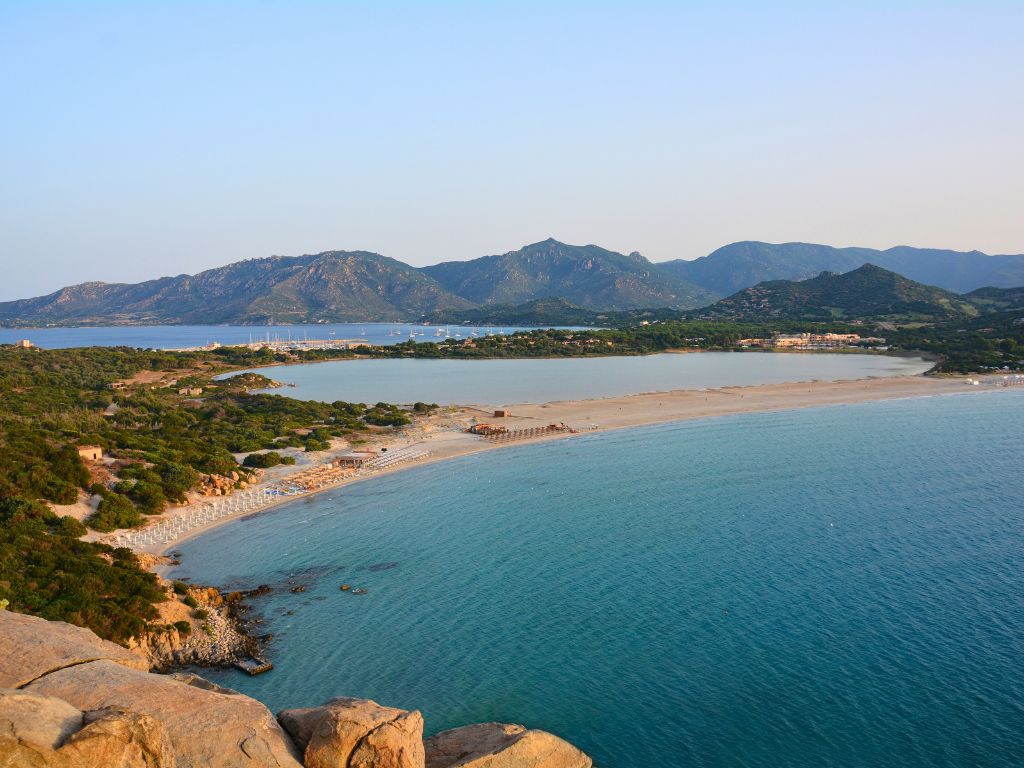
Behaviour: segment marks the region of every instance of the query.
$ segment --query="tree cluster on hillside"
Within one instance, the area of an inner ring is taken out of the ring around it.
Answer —
[[[0,602],[9,609],[87,627],[103,638],[121,642],[139,634],[158,614],[154,604],[166,599],[155,575],[141,569],[133,553],[126,549],[114,549],[102,544],[79,541],[86,528],[74,518],[57,517],[42,503],[21,498],[0,498]]]
[[[75,502],[81,489],[99,493],[104,497],[90,523],[100,531],[139,524],[141,514],[159,513],[167,502],[181,502],[203,473],[224,475],[248,471],[231,454],[290,447],[323,450],[333,437],[359,432],[373,426],[399,426],[409,423],[407,412],[389,404],[323,403],[249,392],[249,387],[266,385],[270,380],[248,374],[213,383],[211,374],[230,365],[257,365],[279,361],[279,354],[235,348],[205,353],[174,353],[115,348],[44,350],[1,346],[0,351],[0,394],[6,403],[0,414],[0,497],[41,498],[61,505]],[[117,483],[95,485],[77,451],[77,446],[94,443],[119,461]],[[181,373],[172,387],[131,383],[122,388],[111,387],[142,372]],[[178,393],[178,386],[204,386],[201,399]]]

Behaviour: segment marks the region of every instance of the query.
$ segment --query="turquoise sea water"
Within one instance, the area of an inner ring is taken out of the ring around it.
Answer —
[[[1017,766],[1024,752],[1024,498],[1019,440],[1024,431],[1024,392],[1005,391],[692,421],[511,448],[409,470],[222,527],[184,545],[181,573],[221,586],[272,584],[275,592],[255,604],[265,621],[275,671],[253,679],[229,670],[209,675],[276,708],[312,705],[341,694],[425,711],[428,731],[493,719],[548,729],[577,743],[606,768],[666,766],[839,767]],[[364,597],[339,592],[342,581],[369,589]],[[309,586],[301,595],[288,591],[296,582]]]
[[[267,391],[307,400],[410,403],[421,401],[443,404],[507,404],[619,396],[647,392],[765,384],[815,380],[833,380],[920,374],[933,366],[922,359],[861,354],[730,352],[704,352],[691,354],[657,354],[644,356],[549,359],[430,360],[426,359],[353,360],[256,369],[271,378],[296,385],[294,389]]]

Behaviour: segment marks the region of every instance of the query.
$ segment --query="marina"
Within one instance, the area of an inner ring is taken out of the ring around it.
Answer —
[[[261,343],[289,345],[312,340],[327,344],[341,342],[378,345],[390,345],[413,340],[437,342],[449,337],[458,338],[476,333],[505,335],[524,330],[532,330],[536,326],[438,326],[371,322],[365,323],[330,323],[283,325],[149,325],[12,328],[0,328],[0,344],[13,344],[26,339],[34,346],[49,349],[97,346],[123,346],[158,349],[212,349],[218,346],[244,346]]]

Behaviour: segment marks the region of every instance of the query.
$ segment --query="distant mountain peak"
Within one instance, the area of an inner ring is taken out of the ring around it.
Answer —
[[[446,289],[479,305],[519,305],[536,298],[560,296],[583,308],[597,310],[617,310],[657,307],[679,307],[690,308],[705,304],[715,296],[662,271],[638,254],[628,256],[593,245],[571,245],[549,238],[503,254],[483,257],[466,262],[447,262],[427,267],[422,270],[435,279]]]
[[[986,285],[1008,288],[1024,285],[1024,255],[988,256],[976,250],[967,252],[897,246],[886,250],[852,247],[841,248],[804,242],[792,242],[777,244],[748,240],[731,243],[693,261],[677,260],[659,264],[659,268],[711,292],[728,295],[762,281],[779,279],[802,280],[816,276],[824,270],[844,274],[868,262],[916,281],[959,293],[964,293]]]
[[[945,290],[913,281],[887,269],[869,263],[845,273],[822,271],[818,276],[801,281],[781,280],[763,281],[749,288],[745,288],[702,311],[706,316],[750,319],[852,319],[906,316],[939,317],[971,316],[977,313],[977,309],[970,301]]]

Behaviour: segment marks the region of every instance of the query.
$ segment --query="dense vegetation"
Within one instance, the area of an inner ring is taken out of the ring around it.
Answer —
[[[141,569],[132,551],[78,540],[86,529],[73,518],[58,518],[42,503],[19,498],[0,499],[0,604],[13,610],[88,627],[102,637],[122,642],[140,632],[158,614],[154,604],[166,599],[155,575]]]
[[[988,314],[974,318],[956,317],[926,324],[918,322],[899,325],[887,322],[863,320],[843,320],[821,321],[788,319],[732,320],[690,320],[658,321],[621,328],[594,330],[540,330],[459,340],[449,339],[441,343],[418,343],[411,341],[372,350],[369,354],[380,357],[452,358],[576,357],[582,356],[646,354],[676,349],[737,349],[738,340],[749,338],[769,338],[774,333],[854,333],[885,338],[891,351],[927,353],[937,360],[935,373],[970,373],[1006,368],[1024,370],[1024,310]]]
[[[223,475],[246,471],[231,454],[289,447],[323,450],[332,438],[358,432],[373,426],[400,426],[410,421],[406,412],[389,404],[325,403],[302,401],[275,395],[249,393],[248,387],[268,384],[265,379],[248,375],[213,383],[210,376],[226,362],[251,365],[273,362],[280,356],[235,348],[208,353],[174,353],[111,348],[42,351],[0,347],[0,390],[6,406],[0,413],[0,498],[19,496],[65,504],[76,502],[80,489],[99,493],[104,497],[89,524],[101,531],[140,523],[139,515],[160,512],[167,501],[181,502],[203,473]],[[90,475],[77,452],[77,445],[96,444],[116,459],[117,482]],[[144,371],[178,376],[173,387],[133,383],[120,390],[110,386]],[[178,394],[178,387],[204,386],[201,399]]]
[[[582,308],[562,298],[545,298],[518,304],[498,304],[472,309],[432,313],[421,318],[422,322],[435,325],[489,325],[493,326],[510,325],[537,326],[594,326],[621,327],[659,320],[676,320],[685,317],[684,311],[667,308],[612,311],[607,310],[599,311]]]
[[[294,356],[236,348],[204,353],[179,353],[116,348],[45,350],[0,346],[0,477],[0,606],[87,626],[106,639],[123,640],[136,633],[157,615],[153,604],[164,597],[153,576],[141,570],[131,552],[78,540],[87,528],[72,517],[56,517],[40,499],[63,505],[76,502],[83,491],[101,496],[95,513],[86,522],[101,533],[141,524],[145,515],[161,512],[168,502],[181,502],[204,474],[230,475],[295,460],[279,451],[288,447],[319,451],[328,447],[332,437],[410,423],[409,413],[391,404],[317,403],[248,391],[271,383],[264,377],[245,373],[215,383],[211,377],[231,365],[259,365],[282,361]],[[78,445],[99,445],[114,463],[86,465],[78,454]],[[255,452],[257,457],[239,466],[232,453]],[[202,387],[201,398],[178,389]]]
[[[909,326],[886,331],[892,343],[903,349],[920,351],[937,355],[941,360],[937,370],[946,373],[970,373],[1000,370],[1024,370],[1024,310],[1013,310],[961,321],[953,321],[931,325]]]
[[[870,264],[866,264],[843,275],[827,272],[816,277],[801,281],[780,280],[764,282],[742,290],[701,311],[701,315],[711,318],[779,318],[820,320],[838,318],[861,319],[924,319],[929,320],[977,315],[980,311],[968,299],[944,290],[912,281],[898,274]]]

